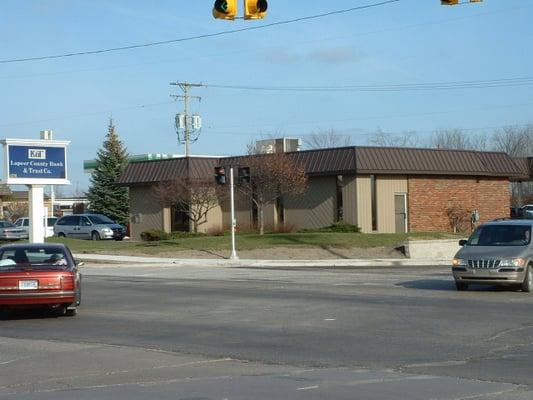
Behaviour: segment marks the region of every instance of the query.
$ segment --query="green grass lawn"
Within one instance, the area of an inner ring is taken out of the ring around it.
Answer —
[[[294,247],[349,248],[392,247],[397,246],[409,239],[449,239],[463,237],[465,235],[456,235],[449,233],[425,233],[391,234],[334,233],[315,232],[311,233],[272,233],[261,236],[257,234],[237,234],[237,245],[240,250],[263,249],[278,247]],[[181,238],[154,242],[116,241],[96,241],[61,238],[48,238],[49,242],[59,242],[67,244],[73,252],[82,253],[131,254],[143,254],[152,255],[160,253],[184,250],[230,250],[230,235],[224,236],[205,236]]]

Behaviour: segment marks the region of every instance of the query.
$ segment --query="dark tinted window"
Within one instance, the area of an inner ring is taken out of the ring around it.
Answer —
[[[57,225],[78,225],[79,223],[79,216],[65,216],[67,217],[62,217],[57,223]]]
[[[115,222],[109,218],[103,215],[96,214],[94,215],[90,215],[89,218],[93,223],[94,224],[114,224]]]
[[[468,245],[475,246],[524,246],[529,244],[531,240],[531,227],[528,225],[482,225],[472,234],[467,243]]]
[[[0,227],[5,228],[9,228],[14,227],[16,226],[12,223],[7,221],[0,221]]]
[[[24,219],[23,222],[23,226],[28,227],[29,225],[29,219]]]
[[[47,218],[47,226],[50,227],[54,226],[58,219],[59,218],[54,217],[51,217]]]
[[[91,226],[91,222],[90,221],[87,217],[83,216],[80,217],[79,225],[82,226]]]

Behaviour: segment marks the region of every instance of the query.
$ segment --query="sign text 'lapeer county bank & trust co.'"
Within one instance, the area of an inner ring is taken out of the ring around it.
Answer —
[[[34,146],[10,145],[8,150],[9,158],[8,168],[9,170],[8,176],[11,178],[43,178],[60,179],[66,177],[65,158],[65,148],[59,147],[43,147],[39,148]]]

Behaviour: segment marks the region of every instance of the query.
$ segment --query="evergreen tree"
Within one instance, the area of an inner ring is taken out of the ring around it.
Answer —
[[[98,150],[96,167],[90,179],[91,184],[87,195],[90,202],[90,207],[91,211],[103,214],[114,220],[119,224],[126,225],[129,219],[129,198],[128,189],[117,185],[116,181],[125,167],[128,161],[128,155],[116,132],[112,119],[109,120],[108,132],[102,148]]]

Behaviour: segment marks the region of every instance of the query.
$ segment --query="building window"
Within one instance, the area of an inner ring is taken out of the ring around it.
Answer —
[[[173,206],[172,211],[173,215],[171,225],[171,231],[181,231],[188,232],[190,223],[188,215],[188,210],[181,209]]]
[[[370,176],[371,194],[371,201],[372,223],[372,231],[377,231],[378,229],[377,212],[377,195],[376,182],[376,178],[375,174]]]
[[[336,221],[338,222],[343,220],[344,219],[343,210],[343,177],[342,175],[338,175],[336,181]]]

